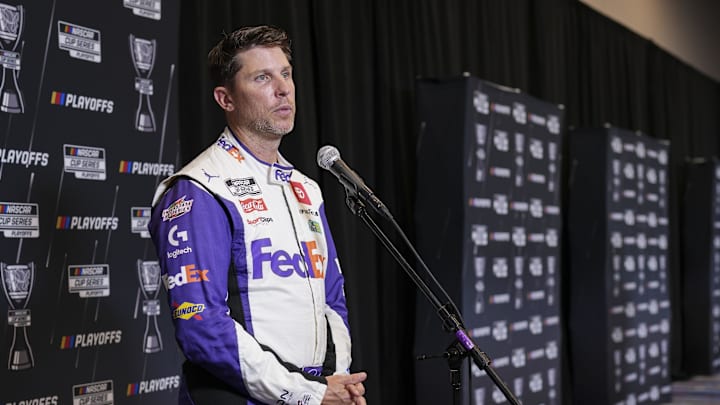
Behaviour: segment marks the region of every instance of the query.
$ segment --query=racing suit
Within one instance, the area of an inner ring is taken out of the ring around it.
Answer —
[[[344,290],[344,281],[324,211],[322,195],[317,183],[296,170],[280,155],[278,163],[270,164],[257,158],[226,128],[215,143],[175,174],[162,182],[156,191],[149,228],[159,259],[178,344],[186,358],[179,397],[181,404],[320,404],[328,385],[324,376],[349,372],[351,346]]]

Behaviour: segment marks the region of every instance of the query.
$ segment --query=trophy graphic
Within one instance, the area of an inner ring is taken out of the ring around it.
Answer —
[[[12,6],[0,2],[0,61],[3,67],[2,78],[0,85],[0,110],[10,113],[24,113],[24,104],[21,92],[18,85],[18,76],[20,72],[20,60],[21,54],[16,51],[20,43],[24,24],[24,16],[25,10],[22,5]]]
[[[160,303],[157,297],[160,291],[161,273],[160,267],[158,261],[146,261],[138,260],[137,264],[140,287],[144,298],[142,307],[143,312],[146,316],[146,326],[144,336],[143,352],[148,353],[154,353],[162,350],[162,340],[157,321],[157,317],[160,313]]]
[[[129,37],[130,51],[132,59],[137,76],[135,79],[135,88],[139,93],[138,107],[136,113],[135,128],[140,131],[145,132],[155,132],[155,119],[150,102],[150,96],[153,95],[153,81],[149,78],[152,72],[155,60],[156,44],[156,40],[148,40],[139,38],[130,33]]]
[[[9,354],[8,370],[22,370],[34,367],[34,360],[27,334],[27,328],[31,323],[31,309],[26,309],[31,295],[34,281],[35,270],[34,263],[10,265],[0,262],[0,274],[2,281],[2,287],[9,304],[8,315],[8,325],[13,326],[14,332]]]

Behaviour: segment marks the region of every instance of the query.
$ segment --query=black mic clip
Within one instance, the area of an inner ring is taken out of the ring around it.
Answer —
[[[349,208],[352,213],[357,216],[360,216],[365,213],[365,206],[359,197],[357,192],[346,186],[344,187],[346,195],[346,204]]]

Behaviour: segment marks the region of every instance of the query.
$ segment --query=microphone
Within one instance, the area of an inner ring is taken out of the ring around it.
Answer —
[[[317,162],[320,167],[329,171],[338,178],[340,182],[351,195],[359,197],[367,203],[378,213],[387,219],[392,220],[392,216],[387,208],[383,203],[364,182],[362,178],[349,167],[340,157],[339,151],[333,146],[329,145],[325,145],[318,150],[317,157]]]

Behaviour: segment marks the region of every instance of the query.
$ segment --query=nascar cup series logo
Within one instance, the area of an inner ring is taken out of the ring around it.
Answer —
[[[39,223],[38,204],[30,203],[6,202],[0,202],[0,230],[5,238],[39,238]]]
[[[17,50],[18,46],[21,42],[21,38],[24,25],[24,18],[25,10],[22,5],[14,6],[0,3],[0,60],[3,66],[2,81],[0,92],[0,110],[10,113],[24,113],[24,104],[21,91],[18,85],[18,78],[21,66],[21,55]]]
[[[150,220],[151,212],[151,207],[131,207],[131,232],[139,234],[141,238],[151,238],[148,230],[148,225]]]
[[[113,385],[112,380],[107,380],[105,381],[94,382],[83,384],[75,385],[72,387],[73,391],[73,405],[110,405],[114,404]]]
[[[105,152],[104,148],[86,146],[63,144],[64,164],[64,171],[70,173],[74,173],[76,179],[83,179],[104,181],[106,178],[106,169]]]
[[[110,295],[110,289],[109,264],[89,264],[87,265],[72,265],[68,266],[68,287],[69,293],[76,293],[82,298],[104,297]]]
[[[70,56],[77,59],[100,63],[102,58],[101,55],[101,32],[97,30],[66,22],[62,21],[58,21],[58,45],[60,49],[68,51]]]
[[[27,333],[27,327],[31,325],[31,311],[27,307],[34,283],[35,271],[34,263],[9,265],[0,262],[0,274],[2,281],[2,286],[9,305],[8,314],[8,325],[14,327],[12,342],[9,353],[8,370],[22,370],[34,367],[34,360]]]
[[[163,350],[163,346],[161,336],[157,321],[157,317],[160,313],[160,302],[157,298],[160,291],[161,275],[160,267],[158,261],[146,261],[138,260],[137,263],[138,276],[140,284],[140,289],[144,297],[142,309],[146,317],[146,325],[144,333],[143,353],[155,353]]]
[[[130,51],[135,71],[137,75],[135,79],[135,88],[139,93],[138,107],[136,113],[135,128],[140,131],[145,132],[155,132],[155,119],[150,102],[150,96],[153,95],[153,81],[149,78],[152,72],[156,55],[156,40],[148,40],[139,38],[130,33],[129,38]]]
[[[134,15],[152,19],[157,20],[161,20],[161,0],[123,0],[124,7],[132,9]]]

